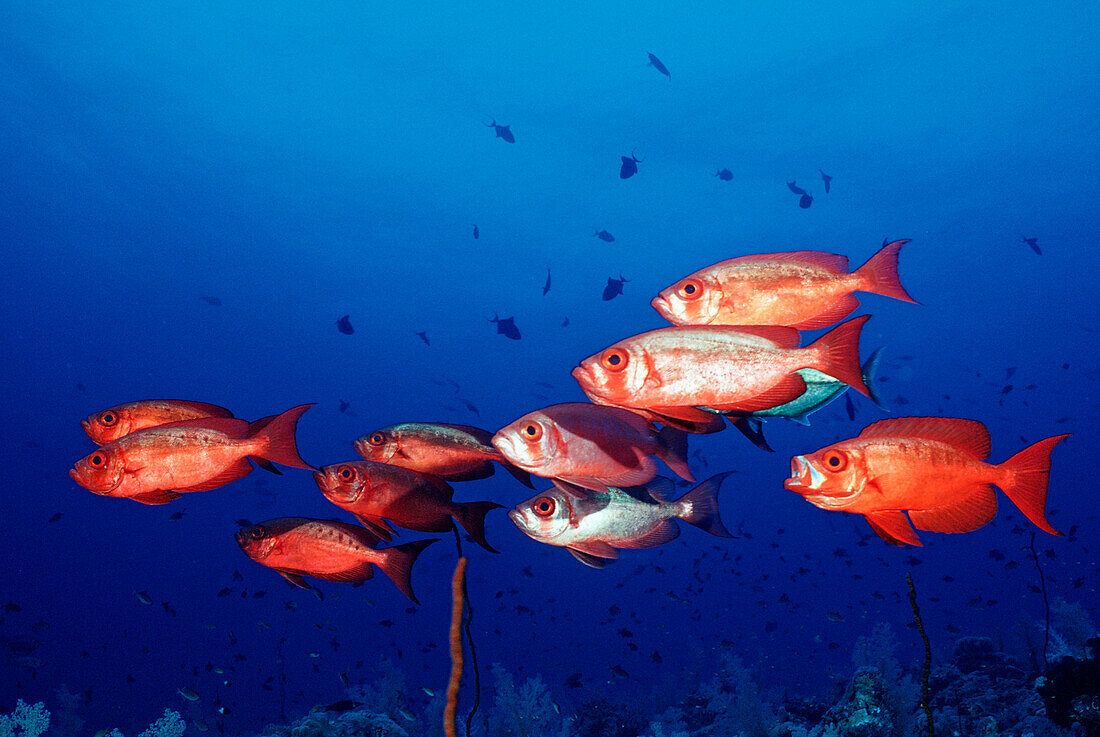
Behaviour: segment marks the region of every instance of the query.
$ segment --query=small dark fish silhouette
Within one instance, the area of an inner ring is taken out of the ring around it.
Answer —
[[[731,181],[733,177],[733,173],[727,168],[723,168],[714,175],[724,181]]]
[[[804,193],[800,198],[799,203],[799,207],[803,209],[808,209],[811,205],[813,201],[813,197],[808,193]]]
[[[601,240],[605,242],[614,242],[615,238],[612,234],[605,230],[594,230],[593,237],[597,237]],[[626,161],[625,157],[623,161]]]
[[[638,173],[638,168],[637,164],[643,161],[643,160],[636,157],[633,150],[630,157],[622,156],[621,159],[622,163],[620,171],[620,179],[627,179]]]
[[[48,521],[50,523],[54,523],[58,521],[62,518],[62,512],[57,512],[50,517]]]
[[[510,126],[504,125],[506,126],[497,125],[494,118],[494,120],[486,126],[494,128],[496,137],[500,138],[509,143],[514,143],[515,141],[514,136],[510,129]]]
[[[795,181],[791,181],[786,183],[791,192],[797,195],[806,195],[807,193],[805,190],[797,186]]]
[[[548,266],[547,271],[546,281],[542,289],[542,295],[545,297],[550,290],[551,286],[551,271]]]
[[[344,334],[349,335],[354,334],[354,329],[350,322],[350,315],[345,315],[336,321],[336,325],[339,331]]]
[[[346,712],[357,708],[364,703],[348,699],[344,699],[323,707],[324,711],[340,713],[341,712]]]
[[[1042,252],[1040,248],[1037,243],[1038,239],[1037,237],[1024,237],[1020,242],[1026,243],[1036,254],[1041,256]]]
[[[620,277],[617,279],[609,277],[602,296],[603,301],[608,301],[623,293],[623,285],[629,281],[624,279],[620,273]]]
[[[819,173],[820,173],[823,181],[826,194],[829,194],[830,190],[830,184],[833,177],[829,176],[819,169]]]
[[[477,225],[473,223],[472,228],[473,228],[472,232],[472,235],[475,240],[480,238],[479,237],[479,229]]]
[[[222,306],[222,302],[219,298],[215,296],[203,295],[202,298],[206,303],[212,306]]]
[[[474,414],[479,418],[481,417],[480,413],[477,407],[468,400],[458,397],[459,400],[465,405],[468,410]]]
[[[350,402],[346,401],[348,400],[339,399],[339,411],[342,413],[347,413],[350,407]]]
[[[521,335],[514,322],[514,317],[500,319],[494,312],[494,317],[489,321],[497,324],[497,333],[514,340],[521,340]]]
[[[563,320],[561,327],[568,327],[569,325],[569,318],[566,316]]]
[[[653,66],[656,70],[666,76],[670,81],[671,75],[667,68],[654,54],[647,52],[647,54],[649,61],[649,65]]]
[[[427,336],[426,331],[414,331],[415,335],[421,338],[421,339],[426,345],[430,346],[430,342]]]

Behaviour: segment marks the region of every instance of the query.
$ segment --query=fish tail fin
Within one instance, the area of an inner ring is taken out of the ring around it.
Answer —
[[[384,554],[383,560],[378,564],[381,569],[410,600],[419,605],[420,603],[413,591],[411,581],[411,568],[419,555],[425,548],[438,541],[438,537],[403,544],[377,551]]]
[[[721,520],[719,513],[718,492],[724,479],[733,472],[723,472],[709,478],[702,482],[682,497],[678,502],[686,507],[685,513],[679,518],[688,523],[716,536],[730,538],[736,537],[727,530]]]
[[[907,292],[901,284],[898,272],[898,259],[900,248],[907,243],[909,239],[903,239],[886,244],[862,266],[854,274],[861,279],[862,285],[861,290],[890,297],[911,303],[918,304]]]
[[[820,356],[819,364],[808,368],[814,368],[850,386],[871,399],[872,393],[864,382],[862,371],[859,361],[859,340],[862,327],[871,316],[863,315],[842,323],[806,348],[817,350]]]
[[[881,360],[883,349],[880,347],[875,349],[871,355],[863,364],[861,369],[864,382],[870,392],[869,397],[874,403],[878,407],[884,411],[889,412],[889,408],[883,401],[876,388],[876,381],[878,370]]]
[[[662,448],[660,457],[672,471],[682,478],[688,481],[696,481],[690,470],[687,456],[688,450],[687,434],[684,430],[671,426],[665,426],[657,434],[658,441]]]
[[[533,489],[535,488],[531,479],[530,473],[513,465],[505,460],[501,460],[500,462],[504,469],[518,481],[529,488]]]
[[[492,502],[477,502],[455,503],[454,517],[474,541],[490,552],[495,553],[499,552],[487,542],[485,531],[485,518],[488,512],[503,506]]]
[[[287,466],[313,470],[299,455],[295,435],[297,422],[304,412],[314,405],[310,403],[289,409],[277,416],[252,423],[253,426],[263,423],[251,437],[263,441],[262,449],[254,455]]]
[[[1004,481],[998,484],[1009,498],[1031,522],[1044,531],[1057,536],[1063,535],[1053,528],[1045,517],[1045,510],[1052,451],[1055,446],[1070,435],[1064,434],[1043,439],[1024,449],[996,467],[1004,473]]]

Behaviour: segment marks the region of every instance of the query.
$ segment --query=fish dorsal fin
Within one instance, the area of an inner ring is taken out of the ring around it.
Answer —
[[[161,490],[156,490],[129,497],[133,500],[148,505],[158,505],[167,503],[172,501],[181,495],[173,491]]]
[[[957,493],[961,500],[948,506],[924,510],[909,510],[909,516],[914,526],[918,529],[944,533],[959,533],[973,531],[992,521],[997,511],[997,503],[994,489],[989,484],[976,484]]]
[[[608,543],[601,540],[588,540],[574,543],[568,546],[571,549],[575,549],[581,552],[601,558],[610,559],[618,559],[618,552]]]
[[[797,251],[790,252],[767,254],[761,254],[739,257],[731,260],[737,262],[791,262],[816,265],[840,273],[849,273],[849,262],[847,256],[817,251]]]
[[[680,532],[678,526],[671,521],[666,519],[657,524],[654,528],[642,535],[626,541],[621,540],[616,542],[620,547],[626,549],[638,549],[658,546],[668,542],[678,537]]]
[[[585,565],[593,568],[600,569],[604,568],[615,560],[613,559],[608,559],[595,556],[582,552],[571,547],[565,549],[578,560]]]
[[[755,336],[774,342],[780,349],[793,349],[801,346],[801,336],[795,328],[782,326],[731,326],[731,331]]]
[[[893,437],[916,438],[945,443],[965,453],[976,460],[985,460],[989,455],[991,446],[989,432],[980,421],[954,418],[922,417],[884,419],[868,426],[860,433],[859,438],[867,439]]]
[[[296,587],[304,589],[311,589],[312,587],[306,582],[301,574],[276,569],[281,576]]]
[[[252,466],[246,457],[242,457],[219,474],[201,483],[186,487],[178,487],[174,490],[183,493],[205,491],[220,487],[248,475],[252,470]]]
[[[922,545],[904,512],[900,511],[884,511],[865,514],[865,518],[875,533],[888,543],[895,545],[911,545],[918,546]]]

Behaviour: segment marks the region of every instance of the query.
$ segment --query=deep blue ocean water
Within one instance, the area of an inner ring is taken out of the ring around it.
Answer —
[[[885,347],[880,389],[893,414],[978,418],[990,428],[996,463],[1049,434],[1075,433],[1055,450],[1047,510],[1064,539],[1039,533],[1034,542],[1051,598],[1079,604],[1097,621],[1098,299],[1097,7],[1085,3],[844,3],[546,4],[135,3],[7,5],[0,28],[0,200],[5,490],[0,499],[5,538],[0,594],[0,712],[22,699],[55,703],[60,684],[81,695],[86,734],[115,725],[130,735],[172,706],[224,733],[248,733],[345,697],[339,674],[370,682],[384,657],[401,670],[418,706],[446,683],[453,541],[433,545],[414,567],[417,609],[382,575],[360,587],[321,582],[323,602],[247,559],[234,543],[235,519],[336,515],[305,470],[253,474],[228,486],[156,507],[89,494],[66,474],[92,447],[78,421],[113,404],[154,397],[214,402],[249,420],[315,401],[298,426],[301,455],[316,466],[355,458],[353,439],[380,426],[411,420],[459,422],[494,430],[545,404],[585,399],[568,372],[583,358],[622,338],[665,324],[648,304],[657,291],[705,265],[748,253],[821,249],[864,262],[885,239],[912,238],[901,254],[901,280],[920,306],[862,294],[863,353]],[[724,653],[740,656],[766,691],[822,695],[852,672],[852,645],[885,621],[896,631],[902,663],[915,668],[922,654],[904,583],[913,574],[936,658],[962,634],[987,636],[1024,655],[1023,631],[1041,639],[1044,607],[1029,543],[1034,529],[1002,495],[996,521],[967,535],[922,534],[923,549],[886,546],[856,516],[821,511],[783,488],[791,456],[824,447],[887,415],[857,396],[855,421],[834,403],[807,428],[776,420],[765,425],[776,454],[761,453],[733,430],[691,440],[696,476],[733,470],[722,491],[722,518],[741,538],[723,541],[690,528],[666,547],[629,552],[602,572],[525,537],[500,510],[489,515],[488,534],[500,556],[467,545],[470,601],[486,699],[494,661],[523,678],[540,674],[565,710],[592,693],[663,707],[713,673]],[[457,484],[459,498],[515,505],[532,494],[501,471],[489,480]],[[522,340],[497,335],[493,315],[515,318]],[[621,297],[600,299],[608,277],[628,279]],[[636,177],[619,179],[620,156],[642,158]],[[815,196],[807,210],[785,186],[792,179]],[[512,127],[514,145],[494,136],[491,120]],[[646,63],[649,51],[668,65],[670,80]],[[356,332],[342,335],[334,322],[347,313]],[[834,177],[826,195],[819,169]]]

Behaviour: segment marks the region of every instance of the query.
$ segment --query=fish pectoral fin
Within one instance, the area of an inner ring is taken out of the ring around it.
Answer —
[[[391,527],[382,518],[373,518],[362,515],[353,515],[363,527],[378,537],[387,542],[391,541],[394,533]]]
[[[909,516],[914,526],[918,529],[944,533],[959,533],[973,531],[992,521],[996,514],[997,502],[993,487],[987,484],[976,484],[959,491],[958,497],[962,500],[952,505],[931,509],[909,511]]]
[[[670,520],[665,519],[645,534],[627,541],[619,541],[619,547],[626,549],[636,549],[654,547],[669,542],[678,537],[680,532],[679,527]]]
[[[894,545],[911,545],[918,546],[922,545],[904,512],[900,511],[884,511],[863,514],[874,532],[887,542]]]
[[[599,540],[589,540],[572,544],[567,547],[572,550],[577,550],[583,553],[606,559],[617,559],[619,556],[617,550],[605,541]]]
[[[157,490],[129,497],[133,500],[148,505],[158,505],[168,503],[182,495],[174,491],[164,490]]]
[[[585,553],[567,546],[566,550],[578,560],[585,565],[593,568],[600,569],[604,568],[615,560],[613,559],[607,559]]]
[[[277,573],[289,582],[298,588],[307,589],[307,590],[313,588],[304,579],[302,575],[297,573],[292,573],[285,571],[277,570]]]
[[[185,493],[206,491],[220,487],[248,475],[252,470],[252,466],[249,462],[247,457],[242,457],[237,461],[217,475],[201,483],[186,487],[177,487],[176,491]]]

